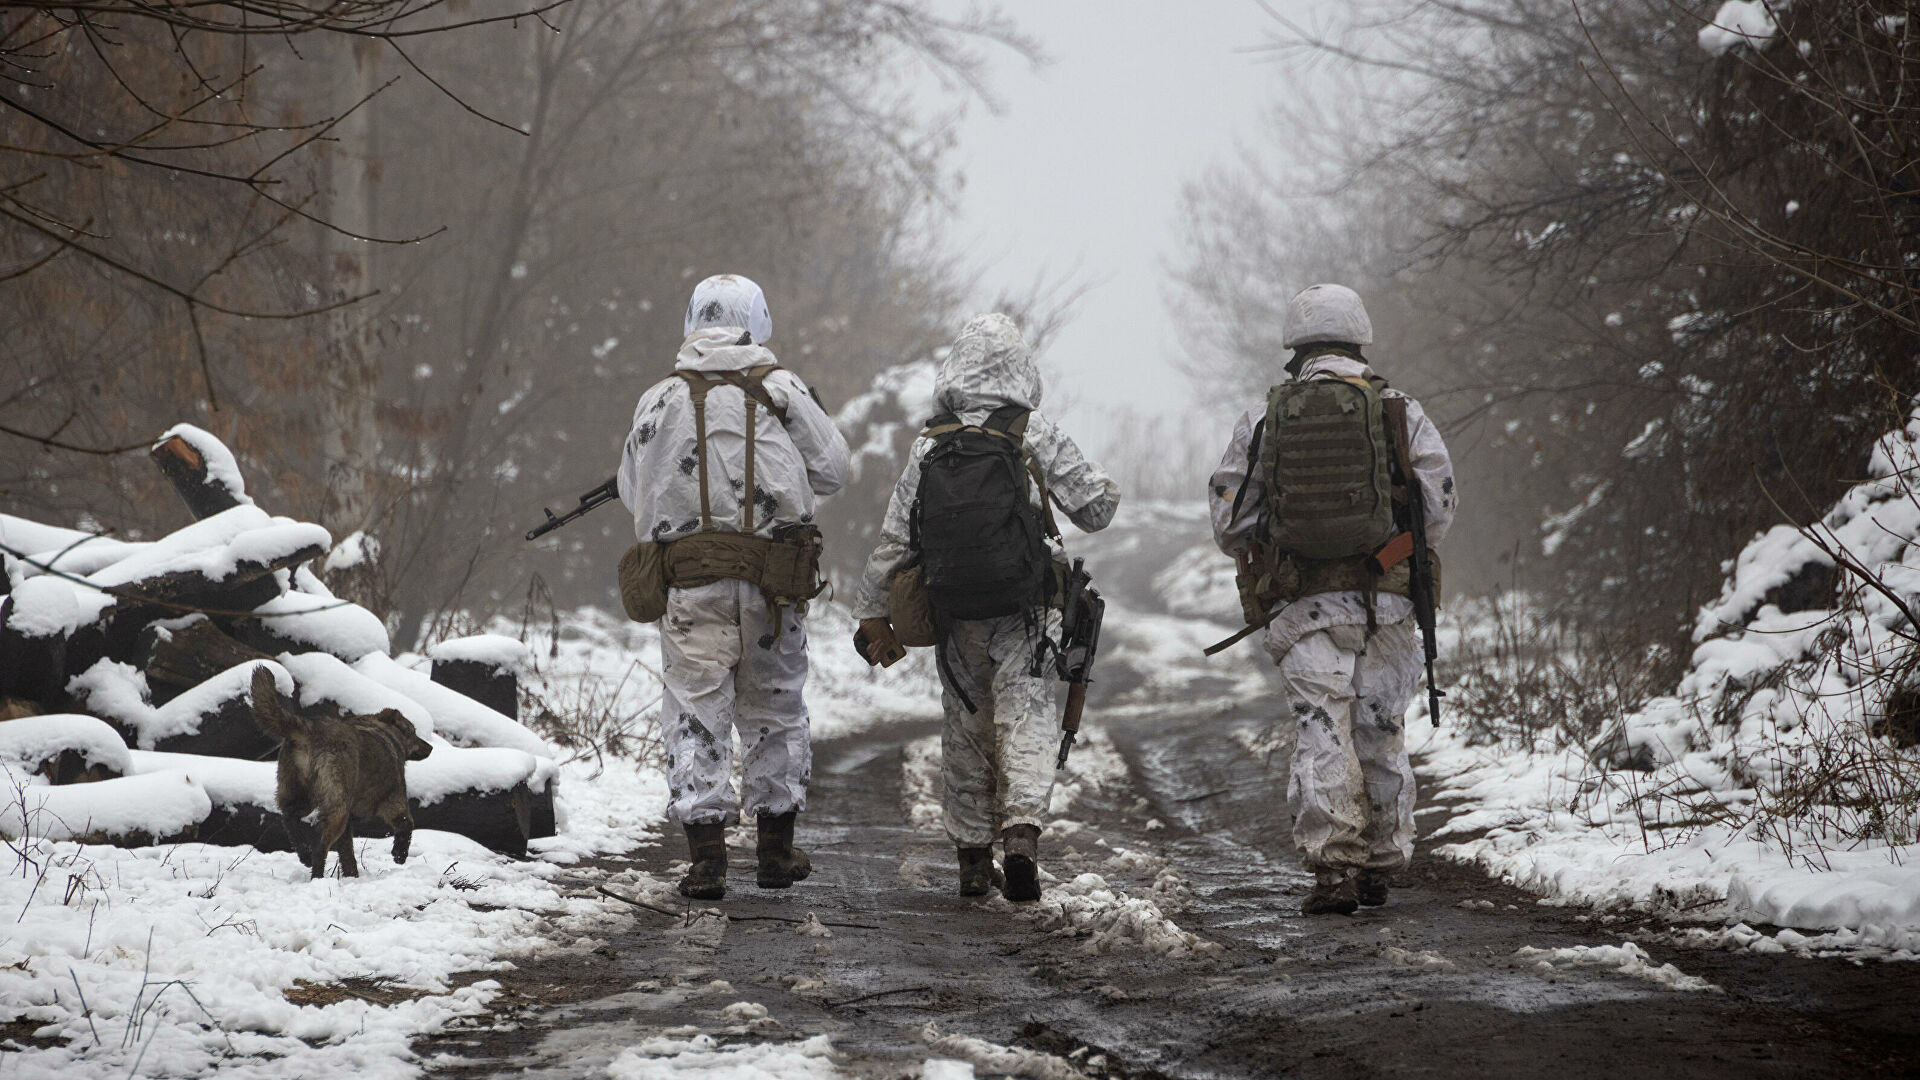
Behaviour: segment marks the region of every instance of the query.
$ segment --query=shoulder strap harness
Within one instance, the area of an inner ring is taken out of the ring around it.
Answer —
[[[714,531],[709,490],[705,401],[708,391],[720,385],[728,385],[740,390],[745,397],[745,415],[744,436],[746,440],[741,532],[751,536],[754,532],[754,485],[757,408],[763,406],[785,424],[787,411],[775,403],[764,387],[765,378],[781,367],[769,364],[755,367],[745,372],[732,371],[710,372],[676,371],[675,375],[686,382],[695,413],[696,443],[701,510],[701,532]]]

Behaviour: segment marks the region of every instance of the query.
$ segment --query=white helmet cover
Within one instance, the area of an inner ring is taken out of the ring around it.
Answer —
[[[1337,284],[1315,284],[1296,294],[1289,303],[1285,319],[1282,346],[1290,349],[1319,342],[1340,342],[1363,346],[1373,343],[1371,323],[1360,297],[1353,289]]]
[[[686,313],[684,333],[689,336],[698,330],[714,327],[738,327],[748,332],[756,345],[770,341],[772,330],[771,315],[762,289],[754,281],[741,275],[721,274],[704,279],[694,289]]]

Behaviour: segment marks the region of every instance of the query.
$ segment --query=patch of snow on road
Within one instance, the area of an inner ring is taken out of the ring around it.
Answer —
[[[1624,942],[1620,945],[1585,946],[1551,949],[1524,947],[1515,952],[1514,959],[1521,963],[1547,973],[1572,968],[1602,968],[1683,991],[1720,993],[1720,988],[1701,978],[1685,974],[1671,964],[1654,964],[1650,956],[1639,946],[1631,942]]]
[[[1129,895],[1094,873],[1082,873],[1070,881],[1045,889],[1038,903],[1013,909],[1059,936],[1083,938],[1082,951],[1095,954],[1108,953],[1117,948],[1133,948],[1172,958],[1215,956],[1224,950],[1219,944],[1205,940],[1175,924],[1154,901]]]
[[[934,734],[905,744],[902,789],[903,809],[910,825],[917,831],[939,833],[944,832],[944,812],[941,805],[942,775],[940,736]]]
[[[931,1050],[968,1062],[991,1074],[1035,1080],[1085,1080],[1086,1074],[1065,1058],[1039,1051],[1004,1046],[971,1036],[941,1033],[932,1021],[922,1029],[922,1037]]]
[[[830,1037],[821,1034],[797,1043],[760,1043],[723,1047],[711,1035],[701,1034],[688,1039],[656,1037],[624,1051],[606,1068],[609,1080],[836,1080],[843,1075],[834,1063]]]

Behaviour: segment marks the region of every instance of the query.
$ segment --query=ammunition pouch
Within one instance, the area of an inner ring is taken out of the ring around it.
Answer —
[[[926,593],[921,567],[916,564],[897,571],[889,582],[889,621],[892,626],[896,640],[902,647],[929,647],[937,643],[931,606]]]
[[[665,545],[653,542],[641,542],[633,545],[620,560],[617,577],[622,604],[628,617],[636,622],[651,623],[664,616],[667,604],[667,581],[664,560]]]
[[[665,584],[675,588],[693,588],[723,580],[740,580],[759,587],[775,604],[796,604],[814,598],[825,586],[818,569],[822,543],[818,528],[810,525],[789,528],[783,536],[773,539],[738,533],[717,531],[696,533],[665,544]]]

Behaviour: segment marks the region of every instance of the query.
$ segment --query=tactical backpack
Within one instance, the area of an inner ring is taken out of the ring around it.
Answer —
[[[910,539],[918,555],[925,591],[937,625],[948,621],[989,619],[1030,612],[1045,603],[1052,583],[1052,558],[1046,539],[1058,536],[1041,473],[1025,451],[1024,438],[1030,410],[1010,404],[997,409],[979,424],[963,424],[953,415],[936,416],[922,434],[934,442],[922,459],[919,486],[910,519]],[[1037,487],[1041,505],[1036,508],[1029,477]]]
[[[1385,379],[1353,377],[1313,377],[1271,387],[1266,412],[1252,433],[1245,480],[1232,503],[1231,518],[1238,518],[1250,481],[1257,475],[1263,483],[1262,524],[1249,557],[1240,561],[1236,579],[1247,627],[1203,651],[1211,656],[1268,624],[1286,604],[1303,596],[1335,592],[1360,592],[1366,600],[1369,633],[1373,630],[1374,597],[1382,593],[1411,597],[1413,542],[1405,520],[1411,457],[1405,399],[1384,399]],[[1439,562],[1430,549],[1427,554],[1435,597],[1439,588]]]
[[[1370,556],[1394,536],[1392,465],[1394,449],[1383,406],[1384,379],[1310,378],[1271,387],[1264,424],[1266,435],[1259,448],[1259,473],[1266,490],[1267,547],[1304,559],[1325,560]]]

